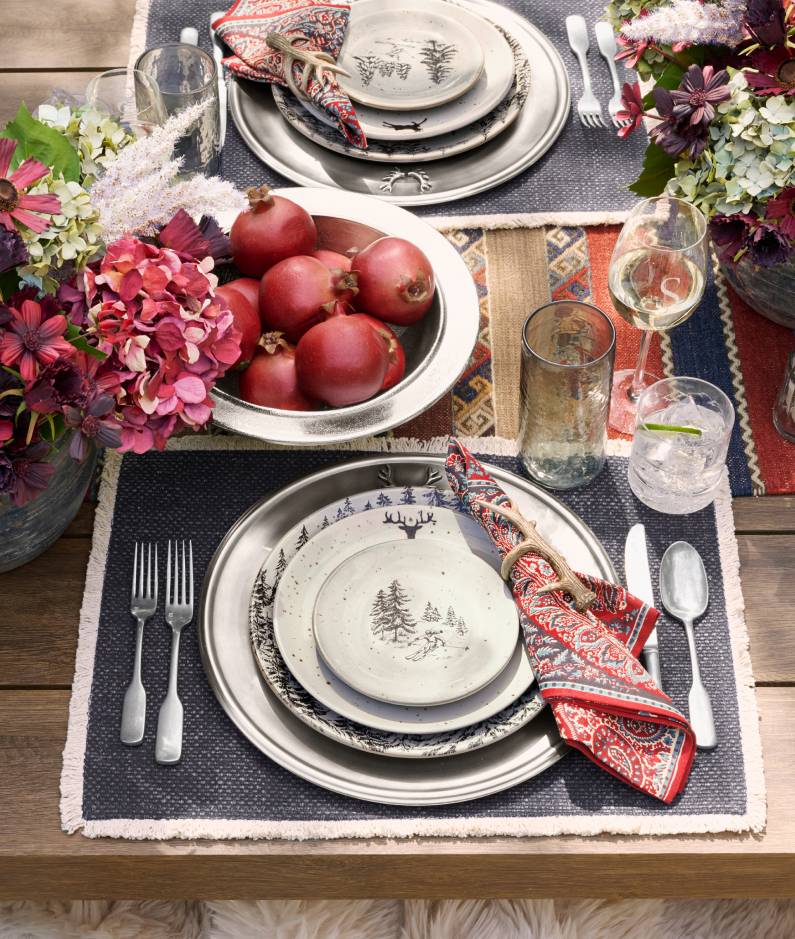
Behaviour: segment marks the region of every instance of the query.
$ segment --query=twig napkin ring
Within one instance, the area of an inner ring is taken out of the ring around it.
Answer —
[[[312,51],[298,47],[296,43],[307,40],[300,36],[289,40],[285,35],[274,32],[267,35],[266,42],[272,48],[283,53],[284,59],[284,74],[290,89],[297,97],[301,97],[301,92],[306,93],[313,73],[320,83],[332,81],[335,74],[348,77],[350,73],[338,66],[331,55],[322,51]],[[302,72],[300,91],[296,85],[292,74],[295,61],[303,62],[305,66]]]
[[[496,504],[486,500],[473,500],[473,504],[493,512],[509,520],[525,538],[507,553],[502,561],[500,574],[505,581],[509,581],[514,564],[522,557],[529,553],[537,554],[548,562],[558,576],[558,580],[538,590],[540,594],[561,590],[567,593],[573,598],[575,608],[581,613],[592,606],[596,599],[595,593],[584,585],[567,563],[564,557],[544,541],[537,532],[535,524],[525,519],[513,505]]]

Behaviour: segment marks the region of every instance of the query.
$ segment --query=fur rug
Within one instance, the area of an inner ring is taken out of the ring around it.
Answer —
[[[68,903],[0,903],[0,939],[730,939],[791,939],[795,934],[795,901],[551,901],[370,901],[153,902],[127,902],[83,901]]]

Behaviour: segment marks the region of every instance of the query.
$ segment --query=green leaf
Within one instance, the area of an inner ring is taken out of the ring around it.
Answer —
[[[20,286],[20,280],[14,269],[12,269],[0,275],[0,299],[7,300],[11,295],[19,290]]]
[[[652,142],[648,145],[644,158],[642,172],[636,181],[628,189],[643,197],[652,197],[662,193],[668,180],[673,178],[676,160],[669,155],[656,144]]]
[[[78,181],[80,177],[80,162],[78,153],[65,136],[55,129],[33,118],[23,103],[19,109],[14,119],[5,126],[0,136],[18,141],[18,145],[14,159],[14,167],[27,158],[33,158],[39,160],[51,169],[54,175],[62,175],[66,181]]]
[[[684,75],[684,69],[679,65],[673,62],[668,62],[660,75],[656,80],[655,85],[670,90],[674,89],[678,87]],[[649,91],[643,98],[643,106],[646,111],[655,107],[655,102],[653,96],[653,92]]]
[[[73,347],[80,351],[84,352],[100,360],[104,360],[108,355],[90,344],[83,335],[79,327],[74,324],[70,323],[65,333],[65,337]]]

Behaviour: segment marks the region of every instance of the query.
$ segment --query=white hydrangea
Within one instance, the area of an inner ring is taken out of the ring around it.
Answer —
[[[74,108],[66,106],[44,104],[39,106],[37,116],[40,121],[62,132],[77,150],[80,158],[82,179],[85,186],[90,186],[115,159],[120,150],[136,140],[122,125],[101,112],[87,107]]]

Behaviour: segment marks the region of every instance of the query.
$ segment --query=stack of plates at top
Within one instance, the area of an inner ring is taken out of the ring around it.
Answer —
[[[298,717],[324,736],[360,750],[395,757],[438,757],[468,752],[503,739],[533,719],[543,707],[521,641],[516,605],[499,574],[499,557],[479,524],[461,512],[455,497],[434,487],[409,487],[371,490],[342,498],[306,517],[286,533],[270,553],[256,581],[250,605],[251,638],[259,668],[272,691]]]
[[[298,132],[328,150],[367,161],[386,162],[419,162],[448,158],[483,145],[510,127],[519,115],[530,90],[530,66],[521,45],[510,34],[472,9],[456,6],[445,0],[358,0],[352,6],[347,35],[337,63],[350,74],[339,82],[352,101],[370,146],[365,151],[347,144],[329,118],[303,97],[272,85],[274,98],[282,117]]]

